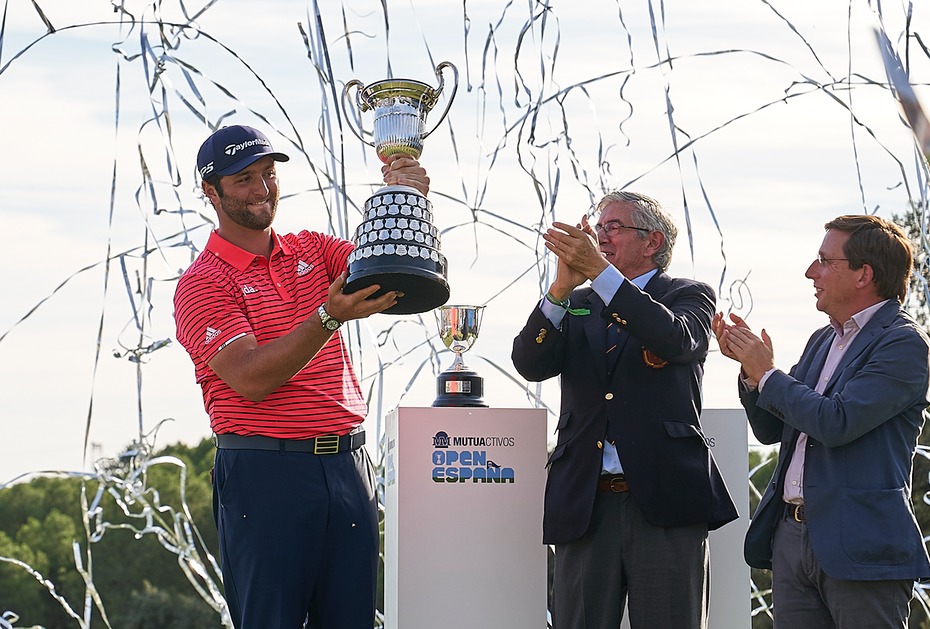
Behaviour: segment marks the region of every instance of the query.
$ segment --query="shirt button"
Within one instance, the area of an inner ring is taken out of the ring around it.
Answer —
[[[799,485],[798,484],[798,483],[795,479],[793,482],[792,480],[792,485],[795,486]]]
[[[605,395],[605,399],[608,400],[612,400],[614,396],[613,395],[612,393],[608,393]]]

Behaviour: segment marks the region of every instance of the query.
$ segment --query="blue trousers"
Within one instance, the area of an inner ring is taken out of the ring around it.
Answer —
[[[379,542],[374,473],[365,447],[332,455],[254,450],[218,450],[215,458],[214,515],[218,529],[225,596],[236,629],[372,629],[374,618]]]

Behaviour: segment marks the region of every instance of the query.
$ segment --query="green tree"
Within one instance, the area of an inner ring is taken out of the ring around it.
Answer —
[[[928,223],[926,212],[927,208],[919,203],[912,203],[908,211],[901,215],[893,214],[892,221],[899,225],[906,233],[914,248],[914,271],[911,276],[909,283],[908,299],[905,305],[909,313],[913,315],[918,323],[926,330],[930,321],[930,308],[928,308],[928,289],[930,289],[930,257],[928,253],[930,249],[930,242],[927,231]]]
[[[914,248],[914,269],[909,282],[908,298],[905,304],[906,308],[924,330],[930,332],[930,305],[928,305],[928,287],[930,287],[930,255],[930,243],[927,232],[928,224],[926,206],[919,203],[912,203],[908,211],[901,215],[893,214],[892,220],[905,231]],[[918,450],[913,463],[912,476],[912,499],[915,515],[925,540],[930,538],[930,430],[925,423],[918,441]],[[910,627],[925,629],[930,629],[930,618],[919,601],[913,601],[911,608]]]
[[[116,500],[111,484],[101,487],[99,479],[41,477],[0,490],[0,556],[21,560],[50,580],[80,616],[83,612],[85,585],[74,563],[74,543],[84,562],[89,547],[92,556],[93,582],[101,595],[109,620],[116,629],[143,627],[220,627],[219,617],[193,589],[174,552],[164,547],[155,533],[145,530],[149,514],[152,524],[173,532],[175,521],[173,516],[181,509],[182,468],[169,459],[149,465],[137,478],[144,500]],[[217,536],[212,519],[212,491],[209,478],[214,448],[207,438],[195,446],[172,445],[152,455],[154,459],[173,456],[185,464],[184,493],[192,520],[203,536],[197,543],[200,551],[216,556]],[[22,625],[40,624],[48,629],[70,629],[75,626],[56,599],[28,571],[13,563],[0,561],[0,612],[9,610],[18,614]],[[91,504],[96,498],[97,519],[113,526],[87,541],[81,503],[82,490]],[[163,604],[166,621],[158,625],[155,609]],[[128,473],[133,461],[129,459],[113,465],[125,465]],[[143,501],[152,506],[148,514],[143,509]],[[94,612],[94,624],[100,623],[99,613]]]
[[[119,625],[120,629],[163,629],[167,627],[174,629],[221,629],[222,625],[217,614],[203,604],[203,601],[193,594],[173,594],[157,589],[146,580],[141,590],[134,591],[129,599],[130,609],[122,618]]]
[[[12,611],[17,613],[24,625],[36,624],[38,618],[37,614],[44,604],[43,590],[34,577],[18,565],[0,561],[0,611]],[[0,531],[0,557],[15,558],[38,569],[47,566],[47,559],[35,550],[17,543],[5,531]]]

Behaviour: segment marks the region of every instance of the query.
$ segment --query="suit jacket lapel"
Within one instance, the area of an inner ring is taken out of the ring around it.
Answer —
[[[858,333],[838,364],[824,390],[826,392],[835,385],[837,380],[845,367],[849,364],[871,344],[877,334],[892,322],[900,310],[898,302],[892,300],[883,306],[875,313],[862,330]]]
[[[823,370],[830,347],[835,334],[824,334],[822,339],[813,356],[807,366],[805,373],[798,373],[801,380],[812,389],[816,388],[817,382],[820,374]]]
[[[602,316],[604,306],[601,299],[591,290],[581,303],[581,307],[590,309],[590,315],[579,317],[582,321],[583,328],[589,347],[598,367],[597,372],[602,381],[606,383],[607,360],[606,349],[604,344],[606,323]]]

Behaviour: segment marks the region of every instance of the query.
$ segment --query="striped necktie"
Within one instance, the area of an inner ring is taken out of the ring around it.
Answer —
[[[614,330],[614,322],[612,321],[607,324],[607,340],[606,345],[608,345],[608,349],[606,350],[606,354],[608,354],[617,347],[617,337],[616,332],[618,332]]]

